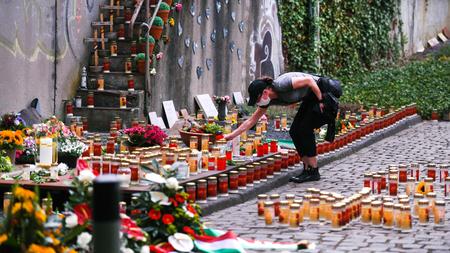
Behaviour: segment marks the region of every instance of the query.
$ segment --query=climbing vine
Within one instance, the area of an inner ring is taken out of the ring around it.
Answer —
[[[346,77],[352,74],[375,68],[378,64],[397,60],[400,55],[402,39],[399,21],[398,0],[282,0],[279,4],[278,12],[282,27],[283,45],[286,62],[287,70],[298,71],[316,72],[337,77]],[[315,18],[314,11],[317,1],[320,5],[320,12],[319,19]],[[316,27],[320,28],[320,40],[318,44],[314,39]],[[320,57],[320,67],[316,61],[316,56]]]

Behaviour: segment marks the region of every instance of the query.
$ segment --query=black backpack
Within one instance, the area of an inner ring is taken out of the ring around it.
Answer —
[[[333,79],[325,77],[320,77],[317,81],[318,86],[322,93],[331,93],[336,98],[340,98],[342,95],[342,90],[340,81]]]

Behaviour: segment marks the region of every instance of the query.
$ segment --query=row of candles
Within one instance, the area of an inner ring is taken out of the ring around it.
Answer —
[[[399,184],[404,184],[405,191],[406,195],[411,196],[413,195],[416,189],[416,183],[423,182],[423,192],[432,192],[436,189],[434,183],[439,181],[443,186],[443,197],[450,199],[450,189],[449,164],[443,164],[437,165],[433,163],[428,163],[425,169],[421,169],[419,163],[411,163],[409,167],[405,164],[393,165],[389,165],[388,171],[368,172],[364,174],[363,186],[366,187],[371,188],[373,194],[382,194],[385,190],[391,196],[397,196],[399,189]],[[426,170],[424,174],[420,170]]]
[[[416,104],[412,104],[407,106],[404,106],[394,111],[387,114],[377,114],[377,110],[372,108],[369,112],[369,115],[374,114],[373,109],[375,112],[378,117],[369,117],[370,119],[366,124],[363,120],[358,125],[346,132],[337,134],[335,139],[333,143],[325,142],[319,142],[317,145],[317,153],[322,154],[327,153],[345,146],[355,141],[376,131],[387,127],[392,125],[402,119],[409,116],[413,115],[417,113]]]
[[[276,221],[282,226],[286,226],[292,229],[297,229],[303,222],[316,223],[322,222],[330,224],[332,230],[338,231],[357,221],[375,226],[383,227],[387,229],[393,229],[405,232],[411,231],[413,224],[413,218],[418,218],[418,225],[426,225],[430,224],[430,217],[434,217],[433,222],[435,226],[443,226],[445,223],[445,201],[417,194],[412,208],[410,199],[407,195],[389,196],[377,196],[371,195],[371,188],[364,188],[359,192],[349,197],[345,197],[341,194],[328,192],[313,188],[309,188],[302,199],[296,199],[295,195],[291,194],[286,194],[283,201],[279,194],[266,195],[267,194],[261,194],[257,196],[257,211],[259,219],[263,219],[266,225],[270,226],[274,225]]]

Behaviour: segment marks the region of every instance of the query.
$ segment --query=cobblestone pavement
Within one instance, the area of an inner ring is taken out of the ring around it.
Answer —
[[[306,239],[316,243],[317,248],[312,252],[450,252],[450,201],[446,200],[446,223],[444,227],[434,227],[431,223],[426,226],[417,226],[417,219],[413,219],[413,230],[409,233],[403,233],[363,224],[356,221],[342,231],[332,232],[329,224],[324,223],[314,224],[303,222],[298,230],[291,230],[279,226],[271,227],[266,227],[262,220],[257,219],[256,198],[244,203],[212,214],[203,218],[207,225],[214,228],[226,230],[231,229],[243,238],[273,241],[284,241],[291,242]],[[394,135],[382,140],[347,157],[333,162],[321,168],[322,179],[318,182],[312,182],[301,184],[290,183],[282,187],[274,189],[270,192],[283,194],[292,193],[299,197],[304,196],[306,188],[313,187],[328,191],[340,193],[348,196],[362,188],[364,172],[386,169],[389,164],[419,162],[450,163],[450,122],[425,121]],[[442,199],[443,186],[435,183],[438,199]],[[404,192],[404,188],[400,186],[400,192]]]

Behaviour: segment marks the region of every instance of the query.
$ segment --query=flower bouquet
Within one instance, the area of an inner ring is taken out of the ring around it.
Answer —
[[[218,96],[214,95],[213,98],[216,103],[218,106],[218,119],[221,121],[225,120],[227,112],[226,110],[227,108],[227,104],[229,104],[231,99],[230,100],[230,96]]]
[[[4,114],[0,119],[0,130],[11,130],[13,131],[18,130],[22,130],[26,127],[26,123],[25,122],[21,117],[19,113],[16,114],[12,113],[6,113],[8,114]]]
[[[11,162],[11,163],[15,164],[16,150],[21,150],[23,147],[23,132],[20,130],[2,130],[4,131],[0,131],[0,150],[4,150],[9,157]]]
[[[75,168],[76,166],[76,162],[78,157],[80,157],[83,152],[88,149],[88,146],[83,143],[75,134],[71,133],[67,136],[68,137],[63,136],[59,138],[58,149],[58,160],[65,163],[71,168]]]
[[[167,137],[166,133],[157,126],[149,125],[144,127],[140,126],[124,129],[123,133],[127,135],[128,139],[126,144],[130,147],[146,147],[158,145],[162,145],[164,141]]]

